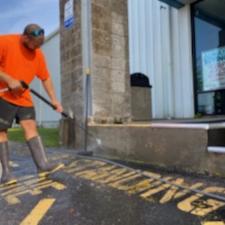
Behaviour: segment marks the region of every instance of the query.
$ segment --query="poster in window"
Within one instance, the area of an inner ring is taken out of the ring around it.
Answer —
[[[203,91],[208,91],[212,90],[225,89],[225,47],[221,47],[223,48],[218,48],[208,51],[202,53],[202,64],[203,82]]]

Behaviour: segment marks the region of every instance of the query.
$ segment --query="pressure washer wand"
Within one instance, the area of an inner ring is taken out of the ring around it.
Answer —
[[[55,110],[56,110],[56,106],[54,105],[48,100],[44,97],[34,90],[30,88],[29,88],[28,84],[27,84],[23,81],[21,81],[21,84],[24,89],[29,89],[31,92],[33,94],[44,102]],[[72,119],[74,119],[70,116],[65,112],[61,112],[61,114],[63,117]]]
[[[92,136],[90,133],[89,135],[87,123],[87,119],[86,117],[85,126],[84,128],[81,124],[76,124],[78,127],[82,129],[85,133],[85,144],[84,151],[80,151],[76,154],[86,156],[90,156],[94,153],[91,151],[87,151],[87,135]],[[56,110],[56,106],[54,105],[48,100],[37,92],[31,88],[29,88],[28,84],[27,84],[23,81],[21,81],[21,84],[24,89],[29,89],[32,94],[33,94],[44,102],[55,110]],[[61,115],[65,117],[65,118],[74,119],[73,117],[64,112],[61,112]]]

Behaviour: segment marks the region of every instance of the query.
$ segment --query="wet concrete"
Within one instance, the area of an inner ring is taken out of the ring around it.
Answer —
[[[207,205],[195,206],[199,209],[194,213],[194,209],[188,211],[180,210],[178,206],[184,199],[194,195],[191,193],[183,197],[169,201],[163,204],[159,202],[163,195],[160,191],[149,198],[144,198],[139,194],[144,192],[144,191],[131,194],[130,189],[125,189],[123,185],[117,186],[109,182],[104,182],[104,179],[92,179],[95,175],[91,176],[92,171],[99,172],[103,166],[108,168],[108,164],[102,164],[81,158],[77,158],[73,152],[63,149],[49,149],[49,158],[62,161],[67,165],[65,169],[40,180],[37,176],[35,168],[26,148],[24,145],[18,145],[14,143],[10,146],[13,148],[13,172],[19,179],[18,184],[10,187],[0,186],[0,225],[34,224],[35,216],[31,211],[38,205],[41,200],[48,199],[55,199],[54,204],[46,210],[37,224],[46,225],[131,225],[204,225],[206,221],[220,222],[225,225],[225,208],[223,205],[216,210],[212,210],[203,216],[199,213]],[[204,183],[204,186],[213,186],[221,188],[225,188],[225,185],[222,180],[186,176],[183,178],[189,183]],[[168,175],[176,179],[181,176],[178,174],[163,174],[162,176],[168,177]],[[207,201],[204,197],[191,203],[192,205]],[[28,223],[23,222],[30,214],[34,222]],[[136,179],[143,179],[141,176]],[[75,162],[76,166],[71,166]]]

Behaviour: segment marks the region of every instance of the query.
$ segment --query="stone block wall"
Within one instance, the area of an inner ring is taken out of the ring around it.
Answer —
[[[92,0],[92,27],[92,56],[91,54],[92,62],[92,100],[93,118],[96,123],[121,123],[129,121],[131,116],[130,84],[130,80],[128,60],[128,18],[127,1],[121,0]]]
[[[78,128],[77,123],[82,124],[84,120],[83,115],[84,96],[83,95],[83,77],[82,54],[82,49],[81,26],[81,0],[74,1],[74,8],[75,22],[74,26],[68,29],[64,28],[64,6],[67,0],[60,0],[60,43],[61,65],[61,76],[62,94],[62,101],[65,111],[72,111],[75,116],[75,123],[71,123],[67,121],[64,122],[66,123],[62,123],[61,130],[62,136],[66,136],[65,137],[61,137],[62,141],[70,139],[69,143],[62,143],[68,145],[72,145],[73,147],[80,148],[83,143],[83,130]],[[75,129],[75,132],[71,132],[71,129]],[[75,137],[67,137],[72,134]],[[70,140],[75,140],[73,142]],[[73,126],[72,128],[69,126]]]
[[[126,0],[88,0],[86,3],[91,5],[90,15],[91,13],[90,30],[91,35],[90,42],[90,53],[91,63],[90,67],[91,75],[91,86],[90,91],[92,112],[90,114],[93,121],[97,123],[125,123],[131,119],[131,99],[130,80],[128,58],[128,13]],[[85,47],[84,34],[87,21],[82,21],[84,11],[82,7],[86,7],[81,0],[73,0],[74,4],[75,25],[70,29],[64,28],[64,7],[67,0],[60,0],[60,45],[61,50],[62,102],[65,110],[71,109],[76,116],[75,124],[83,125],[84,121],[84,108],[85,104],[84,87],[84,64],[83,59],[85,62],[84,51]],[[77,126],[74,128],[76,132],[71,132],[70,123],[62,124],[62,129],[61,133],[65,136],[61,140],[72,140],[73,138],[67,138],[67,135],[74,134],[75,141],[73,145],[77,148],[83,147],[84,142],[84,131]]]

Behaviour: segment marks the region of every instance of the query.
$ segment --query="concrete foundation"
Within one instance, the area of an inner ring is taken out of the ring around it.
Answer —
[[[195,173],[221,176],[225,177],[225,154],[209,153],[207,150],[210,141],[214,146],[221,142],[220,138],[214,138],[219,131],[224,132],[225,128],[213,128],[206,124],[165,124],[153,123],[151,124],[138,124],[116,125],[89,125],[90,132],[97,138],[90,138],[89,140],[90,146],[97,156],[98,155],[116,158],[127,161],[134,161],[168,169],[169,170],[176,170]]]

